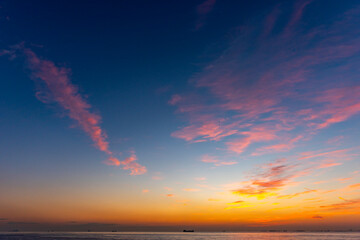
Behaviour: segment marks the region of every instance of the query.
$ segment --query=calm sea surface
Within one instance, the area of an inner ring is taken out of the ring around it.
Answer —
[[[0,233],[0,239],[19,240],[72,240],[70,239],[79,240],[86,240],[84,239],[93,240],[360,240],[360,233],[135,233],[129,232],[125,233],[120,233],[10,233]]]

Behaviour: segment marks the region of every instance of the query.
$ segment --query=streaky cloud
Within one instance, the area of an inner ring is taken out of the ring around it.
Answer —
[[[100,126],[101,121],[101,117],[97,114],[90,112],[91,106],[79,92],[77,87],[71,83],[71,70],[67,68],[56,66],[54,62],[40,58],[31,49],[27,48],[22,44],[19,44],[12,48],[21,51],[25,54],[27,62],[27,66],[31,71],[31,77],[36,80],[40,80],[45,87],[35,93],[37,98],[44,103],[55,102],[61,106],[67,113],[70,118],[76,121],[86,134],[89,135],[97,148],[108,155],[108,159],[104,163],[108,165],[114,165],[116,166],[123,165],[123,169],[131,171],[130,175],[136,175],[146,173],[146,168],[135,162],[137,159],[135,152],[131,152],[131,156],[122,161],[115,157],[113,152],[109,148],[109,143],[107,140],[107,136]]]

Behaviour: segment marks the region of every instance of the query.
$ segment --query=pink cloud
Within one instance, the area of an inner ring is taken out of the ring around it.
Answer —
[[[197,181],[206,181],[206,178],[204,177],[198,177],[194,179]]]
[[[262,37],[266,37],[267,35],[271,33],[279,16],[281,12],[280,10],[280,6],[278,4],[265,19],[264,23],[264,27],[262,35]]]
[[[131,172],[130,175],[140,175],[146,173],[147,171],[146,167],[145,167],[141,165],[136,162],[137,158],[137,157],[134,151],[132,151],[130,157],[126,158],[125,160],[120,162],[121,165],[125,165],[123,167],[123,169],[132,171]]]
[[[108,159],[103,162],[108,165],[113,165],[118,166],[120,165],[120,161],[116,158],[111,156],[109,157],[108,158]]]
[[[344,158],[342,157],[347,157],[346,151],[347,152],[351,149],[341,149],[339,150],[330,151],[318,153],[314,152],[305,152],[301,154],[304,156],[297,159],[301,160],[313,158],[324,157],[329,157],[333,158],[337,157],[337,158],[339,157]]]
[[[221,161],[215,157],[213,156],[207,155],[203,155],[201,161],[207,163],[212,163],[216,166],[233,165],[238,163],[239,162],[233,161]]]
[[[70,74],[70,69],[58,67],[52,62],[47,60],[43,60],[37,57],[35,53],[29,49],[25,48],[24,51],[27,57],[28,65],[32,72],[32,77],[36,79],[41,79],[45,84],[48,91],[47,93],[37,92],[37,96],[45,94],[47,98],[57,102],[61,107],[68,111],[69,117],[77,121],[81,127],[91,138],[97,147],[108,154],[112,154],[108,147],[108,143],[106,140],[106,135],[99,125],[101,117],[89,111],[91,107],[78,92],[78,89],[72,84],[69,76]],[[38,99],[44,101],[43,97]]]
[[[300,140],[304,137],[300,135],[296,137],[287,141],[286,143],[282,143],[268,146],[263,147],[256,150],[252,155],[256,156],[261,155],[266,153],[277,152],[281,152],[288,151],[293,148],[294,148],[294,144]]]
[[[202,162],[209,163],[218,163],[219,161],[216,157],[208,155],[204,155],[201,160]]]
[[[232,141],[227,142],[228,148],[228,150],[232,151],[236,153],[243,153],[246,148],[251,144],[255,142],[259,142],[268,141],[276,139],[277,136],[275,135],[274,131],[263,127],[254,127],[251,131],[243,132],[239,133],[246,136],[244,138]]]
[[[309,0],[307,1],[298,1],[295,5],[294,11],[291,17],[291,19],[288,24],[286,28],[285,32],[289,31],[296,23],[298,23],[302,16],[304,11],[305,7],[310,4],[313,0]]]
[[[280,11],[281,3],[265,18],[265,24],[258,29],[258,24],[243,26],[234,35],[233,39],[214,61],[210,62],[198,73],[191,78],[190,82],[194,87],[191,93],[181,94],[181,100],[172,102],[177,108],[177,112],[187,116],[188,125],[172,133],[172,136],[192,143],[223,140],[227,150],[240,154],[245,152],[253,143],[262,144],[252,155],[258,155],[266,153],[287,151],[295,147],[297,141],[308,139],[330,125],[345,121],[360,113],[360,86],[356,80],[358,76],[351,76],[347,68],[358,65],[358,60],[352,58],[360,52],[360,32],[356,26],[360,23],[358,17],[360,7],[343,14],[340,21],[310,29],[303,29],[299,23],[306,11],[313,11],[311,1],[300,1],[295,3],[293,12],[284,27],[278,23],[277,18],[286,18],[284,12]],[[256,135],[257,131],[254,126],[265,126],[272,131],[270,135]],[[340,67],[327,68],[330,63]],[[343,29],[354,29],[347,32]],[[279,31],[273,32],[274,27]]]
[[[174,95],[173,95],[171,99],[170,99],[168,103],[172,105],[174,105],[181,101],[182,97],[180,95],[176,94]]]
[[[326,161],[328,162],[323,162],[316,168],[327,168],[337,166],[342,165],[342,163],[332,162],[330,162]]]
[[[100,126],[101,118],[100,116],[91,112],[91,106],[80,94],[77,87],[71,83],[70,77],[71,73],[70,69],[56,66],[53,62],[39,58],[33,51],[18,44],[14,49],[21,50],[25,53],[27,60],[28,67],[31,71],[31,76],[36,80],[41,80],[41,82],[44,86],[43,90],[37,92],[36,95],[40,101],[47,103],[51,101],[55,102],[61,106],[67,113],[70,118],[76,121],[86,134],[90,136],[96,147],[108,155],[108,159],[103,163],[114,166],[124,165],[123,169],[130,169],[132,175],[138,174],[142,174],[146,172],[146,168],[135,162],[136,158],[135,153],[132,153],[131,157],[126,159],[123,161],[119,161],[110,150],[106,135]]]
[[[196,23],[195,30],[199,30],[200,28],[204,26],[206,19],[207,15],[211,12],[216,2],[216,0],[205,0],[204,2],[197,6],[198,19]]]
[[[163,177],[161,172],[155,172],[153,176],[151,178],[154,180],[162,180],[165,178]]]
[[[304,115],[306,120],[313,122],[310,124],[317,129],[321,129],[326,128],[333,124],[337,123],[342,122],[359,113],[360,113],[360,86],[350,86],[352,87],[335,88],[324,91],[312,100],[316,103],[322,104],[321,108],[308,109],[308,112],[299,112],[300,115]]]
[[[237,133],[237,130],[231,129],[227,126],[221,126],[221,120],[217,122],[213,121],[211,122],[206,122],[199,126],[193,125],[185,127],[184,128],[173,133],[172,132],[172,136],[178,138],[186,140],[186,141],[195,142],[210,140],[216,141],[220,140],[225,137],[233,135]],[[204,138],[202,139],[194,140],[200,137]]]

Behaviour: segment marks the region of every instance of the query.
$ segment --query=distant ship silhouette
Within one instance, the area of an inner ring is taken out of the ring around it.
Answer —
[[[194,232],[194,230],[183,230],[183,232]]]

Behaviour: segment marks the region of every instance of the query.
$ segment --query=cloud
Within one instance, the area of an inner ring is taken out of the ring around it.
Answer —
[[[321,129],[326,128],[333,124],[345,121],[356,114],[360,113],[360,86],[350,86],[352,87],[335,88],[327,90],[321,93],[313,99],[314,102],[322,105],[322,108],[318,109],[316,107],[308,112],[309,113],[305,115],[307,120],[310,120],[314,123],[310,124],[317,129]]]
[[[195,30],[199,30],[200,28],[204,26],[207,16],[213,9],[214,6],[216,2],[216,0],[205,0],[204,2],[197,6],[196,11],[197,9],[198,18],[196,23]]]
[[[134,151],[131,151],[131,153],[130,157],[126,158],[125,160],[120,162],[121,165],[125,165],[123,167],[123,169],[132,171],[131,172],[130,175],[140,175],[146,173],[147,171],[146,167],[145,167],[141,165],[136,162],[137,158]]]
[[[320,206],[322,208],[328,210],[338,210],[355,209],[359,209],[360,205],[360,199],[346,200],[344,198],[344,201],[340,203],[337,203],[328,205]]]
[[[355,184],[351,185],[350,184],[349,188],[356,189],[360,189],[360,183]]]
[[[50,100],[57,102],[60,106],[68,112],[68,116],[78,122],[80,126],[91,138],[95,144],[96,147],[108,154],[112,154],[109,148],[109,144],[106,140],[106,135],[99,125],[101,118],[100,116],[90,112],[91,107],[79,93],[77,88],[71,83],[70,76],[71,72],[69,69],[62,67],[58,67],[51,61],[40,59],[32,50],[25,48],[23,50],[27,58],[28,67],[31,71],[31,74],[34,79],[40,79],[46,86],[46,92],[42,91],[37,92],[38,99],[46,103]]]
[[[306,14],[318,14],[311,1],[297,1],[289,18],[281,8],[283,4],[278,4],[264,19],[264,24],[254,23],[250,20],[235,33],[233,38],[214,60],[206,64],[198,73],[193,75],[189,81],[193,88],[188,92],[175,95],[170,101],[177,109],[176,113],[186,117],[187,124],[173,132],[172,136],[193,143],[216,141],[222,141],[228,151],[243,154],[252,144],[261,145],[251,154],[258,155],[273,152],[281,152],[291,150],[297,142],[308,139],[327,127],[347,120],[360,113],[360,86],[357,80],[360,76],[358,69],[360,48],[360,31],[357,27],[360,23],[359,15],[360,7],[355,7],[349,11],[332,17],[332,21],[310,27],[300,23]],[[286,24],[276,19],[287,20]]]
[[[318,191],[316,190],[306,190],[306,191],[295,193],[294,194],[282,195],[281,195],[276,198],[283,199],[289,199],[300,196],[301,195],[313,193]]]
[[[183,189],[183,191],[190,192],[197,192],[201,190],[199,189],[190,188],[187,188]]]
[[[207,163],[212,163],[216,166],[233,165],[239,163],[235,161],[220,161],[220,160],[216,158],[218,157],[207,155],[208,154],[204,155],[203,154],[201,161]]]
[[[323,219],[323,217],[319,215],[315,215],[313,216],[312,217],[312,218],[317,219]]]
[[[79,92],[77,87],[71,83],[71,70],[67,68],[57,66],[51,61],[42,59],[35,54],[31,49],[26,48],[22,44],[15,46],[12,48],[22,52],[25,54],[27,61],[27,66],[31,71],[31,77],[35,80],[39,80],[42,87],[36,94],[37,98],[44,103],[55,102],[63,109],[64,109],[69,117],[77,122],[82,129],[92,140],[97,148],[107,154],[110,157],[103,163],[114,166],[124,165],[123,169],[130,169],[132,175],[138,174],[142,174],[146,172],[146,168],[134,162],[136,159],[135,153],[132,153],[131,157],[121,161],[118,160],[109,149],[109,144],[107,140],[107,136],[100,126],[101,121],[101,117],[97,114],[90,112],[91,106]]]
[[[165,178],[163,177],[161,172],[155,172],[153,176],[151,178],[154,180],[162,180]]]
[[[234,194],[247,197],[255,197],[259,199],[263,199],[269,197],[278,195],[278,191],[291,184],[291,180],[298,177],[308,174],[308,172],[300,169],[295,169],[295,165],[287,164],[285,159],[280,159],[278,160],[264,165],[259,169],[254,169],[255,172],[251,178],[247,181],[240,183],[240,187],[236,189],[230,191]],[[304,194],[315,190],[310,190],[305,192],[294,194],[293,196],[289,195],[283,195],[279,197],[289,198]]]
[[[174,197],[174,194],[168,194],[165,196],[170,197]]]
[[[221,199],[209,198],[208,201],[221,201]]]
[[[319,152],[321,153],[315,152],[305,152],[300,155],[304,155],[303,156],[298,158],[299,160],[303,160],[312,158],[325,157],[335,158],[336,157],[345,158],[343,157],[348,156],[344,154],[350,150],[351,149],[341,149],[339,150],[330,151],[324,152]]]
[[[262,147],[256,150],[252,155],[255,156],[261,155],[274,152],[283,152],[288,151],[293,148],[294,148],[294,144],[300,140],[304,138],[302,137],[304,136],[300,135],[296,137],[287,141],[285,142],[287,143],[283,143]]]
[[[227,204],[231,205],[235,205],[240,204],[245,202],[241,200],[237,201],[230,203]]]
[[[352,177],[346,177],[348,178],[344,178],[336,179],[341,182],[346,182],[352,179]]]
[[[144,193],[148,193],[150,191],[147,189],[143,189],[142,192]]]
[[[243,152],[249,145],[255,142],[264,141],[268,141],[276,139],[277,136],[275,135],[274,130],[272,130],[262,127],[257,127],[252,127],[251,131],[246,131],[239,133],[242,135],[246,136],[245,138],[239,139],[233,141],[227,142],[228,148],[229,150],[239,154]]]
[[[327,168],[337,166],[342,165],[342,163],[330,162],[324,162],[320,164],[317,168]]]
[[[194,179],[197,181],[206,181],[206,178],[204,177],[198,177]]]

